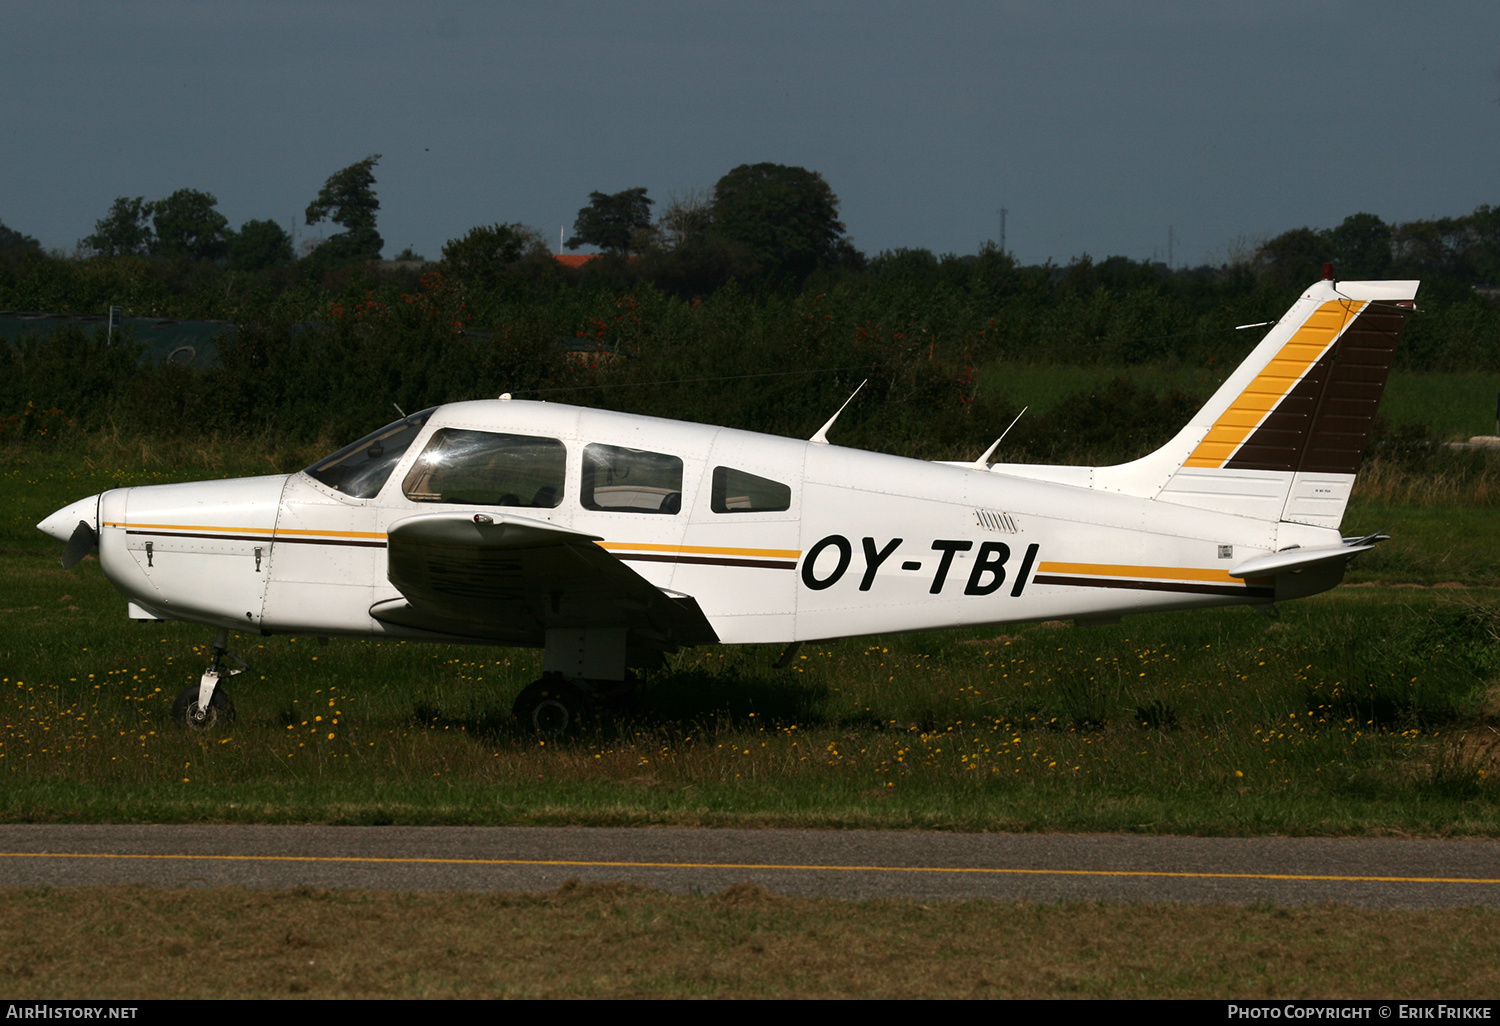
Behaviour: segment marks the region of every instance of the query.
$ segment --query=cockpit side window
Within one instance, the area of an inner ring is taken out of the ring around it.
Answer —
[[[412,415],[384,427],[326,457],[307,469],[306,473],[325,485],[355,498],[371,498],[377,495],[402,457],[425,425],[435,407]]]
[[[403,492],[411,501],[538,508],[556,508],[563,501],[566,473],[566,448],[562,442],[553,438],[447,428],[436,431],[403,482]]]
[[[788,485],[729,467],[720,466],[713,469],[710,507],[714,513],[737,513],[787,511],[791,504],[791,490]]]
[[[683,460],[672,455],[594,443],[585,447],[582,464],[581,502],[585,509],[616,512],[675,514],[681,511],[682,494]]]

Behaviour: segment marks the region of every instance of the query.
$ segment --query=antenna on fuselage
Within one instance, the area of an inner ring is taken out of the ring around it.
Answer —
[[[1026,406],[1021,410],[1002,434],[985,452],[981,457],[972,464],[977,469],[986,469],[990,458],[995,452],[1007,434],[1021,418],[1030,406]]]
[[[393,405],[401,415],[404,420],[408,415],[400,408],[399,404],[393,402]]]
[[[826,433],[833,425],[844,410],[867,382],[865,378],[834,415],[810,438],[810,443],[829,444]]]

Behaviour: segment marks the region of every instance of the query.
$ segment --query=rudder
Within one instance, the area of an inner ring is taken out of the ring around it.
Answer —
[[[1394,356],[1419,283],[1415,281],[1339,282],[1324,280],[1309,288],[1195,417],[1171,442],[1139,461],[1094,469],[1092,487],[1140,495],[1172,503],[1254,517],[1337,528],[1344,512]]]

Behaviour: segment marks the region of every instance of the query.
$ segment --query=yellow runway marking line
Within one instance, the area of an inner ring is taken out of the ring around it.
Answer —
[[[0,852],[0,858],[65,858],[88,859],[214,861],[448,865],[461,866],[531,866],[542,867],[767,870],[1060,876],[1344,882],[1500,885],[1500,878],[1379,876],[1120,870],[1040,869],[993,867],[927,867],[752,863],[716,863],[522,859],[474,859],[407,857],[221,855],[37,852]]]

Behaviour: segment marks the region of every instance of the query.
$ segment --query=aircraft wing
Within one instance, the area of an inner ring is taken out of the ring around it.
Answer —
[[[543,645],[547,629],[625,628],[633,645],[665,651],[688,645],[717,643],[717,636],[692,597],[664,592],[594,543],[600,538],[541,521],[505,514],[445,510],[401,519],[388,527],[388,578],[404,597],[376,603],[369,612],[379,621],[455,637],[519,645]]]

